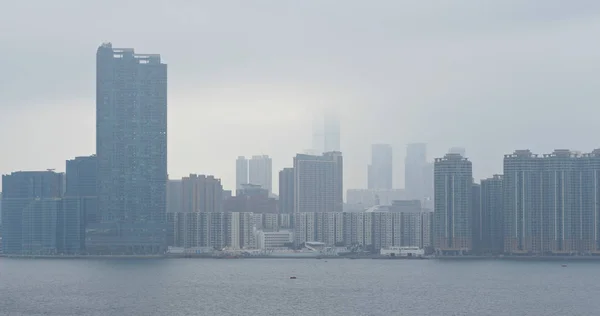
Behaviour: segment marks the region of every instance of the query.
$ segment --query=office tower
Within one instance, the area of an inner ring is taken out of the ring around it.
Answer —
[[[98,162],[98,195],[99,211],[103,223],[114,228],[115,235],[111,237],[97,234],[87,239],[103,248],[96,250],[114,253],[160,253],[164,251],[166,240],[164,234],[166,206],[167,166],[167,65],[161,62],[161,56],[157,54],[136,54],[132,48],[113,48],[112,43],[103,43],[97,51],[96,86],[96,151]]]
[[[448,151],[448,153],[456,154],[460,154],[461,156],[466,157],[466,149],[462,147],[451,147]]]
[[[285,168],[279,172],[279,213],[293,213],[294,207],[294,168]]]
[[[187,177],[182,178],[182,195],[181,212],[221,212],[223,205],[222,192],[223,190],[221,180],[216,178],[213,176],[191,174]]]
[[[472,250],[472,226],[471,215],[472,191],[473,193],[472,163],[467,159],[458,154],[452,154],[448,153],[442,158],[436,158],[434,164],[434,183],[435,187],[434,198],[434,245],[436,252],[443,254],[458,254],[467,253]]]
[[[327,112],[324,116],[316,117],[313,123],[313,149],[316,156],[326,152],[337,152],[341,151],[340,146],[340,122],[336,115]]]
[[[167,185],[167,205],[166,209],[167,213],[183,212],[182,206],[183,196],[183,188],[182,186],[183,182],[181,179],[177,180],[173,180],[169,179]]]
[[[66,161],[66,187],[65,196],[71,198],[78,198],[85,220],[83,224],[83,230],[87,223],[96,223],[100,221],[98,214],[97,179],[97,158],[95,154],[91,156],[85,156]],[[74,202],[70,202],[68,206],[72,207]]]
[[[426,177],[425,173],[427,164],[426,157],[426,144],[422,143],[408,144],[405,160],[405,187],[407,198],[423,200],[426,195],[425,189]]]
[[[387,144],[373,144],[371,148],[371,163],[368,167],[368,189],[381,189],[388,190],[392,189],[393,159],[392,147]]]
[[[59,247],[59,231],[64,229],[58,226],[62,223],[59,217],[64,189],[64,174],[50,170],[46,171],[21,171],[2,176],[3,197],[1,202],[3,211],[3,231],[2,240],[3,252],[9,254],[55,254],[63,251]]]
[[[504,219],[503,214],[503,197],[502,195],[503,175],[495,175],[491,178],[485,179],[481,181],[481,195],[479,232],[480,240],[480,252],[487,254],[500,254],[504,252],[504,240],[503,223]]]
[[[272,192],[272,159],[266,155],[260,156],[252,156],[248,163],[249,168],[248,177],[248,183],[258,185],[267,190],[270,195]]]
[[[472,184],[471,202],[470,204],[471,210],[470,214],[471,218],[472,240],[472,249],[474,253],[480,253],[482,248],[482,239],[483,237],[481,223],[482,219],[481,212],[481,185],[477,183]]]
[[[249,183],[248,160],[243,156],[239,156],[236,161],[236,190],[240,189],[242,186]]]
[[[321,156],[316,156],[297,154],[294,160],[294,213],[315,212],[333,212],[342,210],[343,202],[343,160],[340,152],[325,153]]]

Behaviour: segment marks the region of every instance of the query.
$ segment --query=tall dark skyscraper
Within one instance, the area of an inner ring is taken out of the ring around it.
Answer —
[[[392,189],[393,163],[393,154],[392,147],[388,144],[373,144],[371,148],[371,163],[368,167],[368,189],[381,189],[388,190]]]
[[[502,175],[495,175],[491,178],[485,179],[481,181],[481,192],[480,223],[479,227],[480,231],[479,236],[481,237],[480,242],[480,249],[482,253],[501,254],[504,250],[504,241],[503,224],[504,220],[503,203],[503,194],[502,185],[503,179]]]
[[[155,224],[164,223],[166,207],[167,162],[167,65],[162,62],[159,54],[136,54],[132,48],[113,48],[112,43],[104,43],[97,49],[96,88],[96,148],[98,164],[98,204],[102,222],[109,223],[134,225],[128,231],[139,229],[145,233],[156,229],[157,233],[164,230]],[[136,238],[129,240],[125,237],[117,238],[126,251],[139,251],[137,247],[142,247],[144,252],[154,252],[156,244],[147,244],[148,239],[143,238],[136,234]],[[152,240],[159,240],[152,234],[148,238]]]

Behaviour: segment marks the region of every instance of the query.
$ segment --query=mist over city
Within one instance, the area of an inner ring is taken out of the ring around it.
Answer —
[[[293,155],[312,146],[310,128],[314,115],[325,109],[336,109],[341,121],[341,148],[345,158],[345,188],[365,188],[371,143],[388,143],[394,147],[394,187],[403,187],[403,164],[406,143],[428,143],[428,159],[443,156],[450,147],[464,147],[473,165],[476,180],[502,171],[501,156],[518,148],[547,153],[558,147],[586,151],[596,148],[593,138],[597,113],[594,71],[600,66],[597,58],[600,48],[592,39],[600,28],[597,17],[600,5],[593,1],[573,1],[567,6],[561,1],[455,1],[447,3],[392,1],[365,3],[361,1],[238,1],[200,2],[106,1],[6,2],[1,14],[3,56],[0,65],[6,75],[1,82],[0,128],[5,135],[19,129],[19,142],[7,137],[0,140],[3,149],[20,154],[0,156],[0,171],[64,169],[64,159],[95,152],[94,52],[99,43],[111,42],[120,47],[134,47],[138,53],[159,53],[169,66],[168,167],[171,178],[179,178],[192,172],[217,175],[229,189],[235,184],[234,160],[238,155],[271,155],[274,171],[289,166]]]

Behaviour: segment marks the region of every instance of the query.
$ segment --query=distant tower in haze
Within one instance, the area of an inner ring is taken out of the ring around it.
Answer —
[[[259,185],[264,189],[270,194],[272,193],[272,159],[266,155],[260,156],[254,156],[249,160],[248,177],[248,183],[252,184]]]
[[[313,123],[313,149],[315,154],[320,155],[326,152],[337,152],[341,151],[340,146],[340,123],[338,118],[334,114],[328,113],[320,117],[316,117]]]
[[[368,167],[368,189],[382,189],[387,190],[392,189],[393,156],[392,147],[388,144],[373,144],[371,148],[371,163]]]
[[[429,176],[428,169],[434,169],[429,167],[426,158],[426,143],[414,143],[407,146],[405,161],[405,186],[406,194],[408,199],[415,199],[422,200],[426,197],[427,193],[426,187],[427,183],[431,183],[433,181],[427,181],[427,176]],[[432,172],[430,177],[433,177]]]
[[[242,189],[242,186],[249,183],[248,180],[249,180],[248,175],[248,160],[243,156],[239,156],[236,161],[236,190],[238,190]]]

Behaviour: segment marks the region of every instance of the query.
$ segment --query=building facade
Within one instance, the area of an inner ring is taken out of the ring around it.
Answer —
[[[167,65],[162,62],[159,54],[136,54],[132,48],[114,48],[111,43],[104,43],[97,49],[96,62],[96,142],[98,189],[98,208],[102,223],[107,224],[106,231],[113,230],[114,234],[103,241],[100,235],[89,236],[91,244],[98,242],[109,248],[114,246],[114,251],[128,253],[135,251],[139,252],[162,253],[166,247],[165,230],[167,171]],[[150,233],[148,239],[142,242],[138,237]],[[120,230],[127,225],[129,234]],[[107,240],[114,244],[109,246]]]
[[[343,162],[341,152],[332,152],[317,156],[297,154],[294,160],[294,213],[320,212],[331,212],[342,211],[343,205]]]
[[[221,212],[223,209],[223,197],[222,199],[223,189],[221,180],[211,175],[201,175],[191,174],[187,177],[181,179],[182,192],[181,211],[184,212],[212,212],[210,213]]]
[[[436,158],[434,168],[434,183],[435,187],[434,198],[434,245],[436,252],[444,254],[455,254],[470,253],[472,250],[472,196],[473,188],[472,165],[470,161],[459,154],[453,154],[449,153],[442,158]]]
[[[294,168],[285,168],[279,172],[279,212],[291,214],[294,210]]]
[[[491,178],[485,179],[481,181],[481,193],[480,216],[479,232],[480,240],[479,239],[481,253],[488,254],[500,254],[504,252],[504,233],[503,229],[504,219],[503,196],[503,175],[495,175]]]
[[[248,160],[243,156],[239,156],[236,160],[236,190],[240,189],[242,186],[249,183],[249,167]]]

